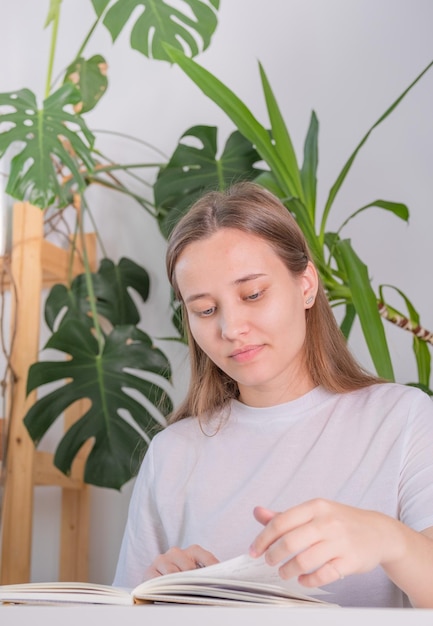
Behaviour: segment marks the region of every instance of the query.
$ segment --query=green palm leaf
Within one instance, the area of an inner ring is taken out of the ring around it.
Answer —
[[[345,273],[351,293],[352,303],[358,315],[369,351],[378,375],[389,380],[394,380],[394,374],[384,329],[377,305],[377,298],[371,286],[366,265],[361,261],[353,249],[349,240],[337,240],[334,245],[335,257]]]
[[[227,87],[207,70],[178,50],[166,44],[164,47],[172,60],[191,78],[207,97],[213,101],[226,113],[236,126],[240,133],[253,144],[257,151],[273,172],[274,176],[284,195],[288,197],[294,194],[287,176],[286,166],[275,149],[271,136],[268,130],[258,122],[248,107]]]
[[[317,182],[318,154],[318,139],[319,123],[316,114],[312,112],[308,130],[304,145],[304,157],[301,172],[301,179],[305,200],[305,204],[308,210],[313,226],[315,223],[315,212],[316,204]]]
[[[287,180],[291,195],[301,200],[305,204],[303,189],[297,159],[289,132],[282,116],[280,110],[263,67],[260,63],[259,68],[268,113],[271,126],[271,132],[275,145],[275,149],[285,167],[285,179]]]
[[[354,212],[343,222],[339,228],[338,232],[340,232],[347,223],[356,216],[367,209],[375,207],[383,209],[388,211],[404,221],[407,222],[409,221],[409,210],[406,204],[389,201],[385,200],[378,199],[358,209]]]
[[[336,181],[332,187],[329,193],[324,209],[321,222],[321,237],[324,237],[328,216],[336,196],[344,182],[358,153],[366,142],[373,131],[377,127],[389,116],[411,90],[420,80],[424,75],[433,65],[433,61],[431,61],[404,91],[380,117],[371,127],[364,136],[356,147],[343,167]]]
[[[417,366],[419,382],[422,388],[427,391],[431,373],[431,355],[427,343],[413,334],[413,350],[415,357]],[[405,303],[408,313],[408,318],[414,327],[419,327],[421,324],[420,316],[409,298],[402,291],[393,285],[385,284],[379,286],[379,293],[381,301],[386,302],[383,293],[385,287],[393,289],[397,293],[398,293]],[[395,310],[395,309],[391,309],[398,319],[405,317]],[[431,396],[431,389],[429,391]],[[388,309],[392,308],[388,306]]]

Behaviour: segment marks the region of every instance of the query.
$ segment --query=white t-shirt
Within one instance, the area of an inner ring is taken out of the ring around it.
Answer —
[[[293,402],[266,408],[253,408],[233,400],[227,418],[216,417],[201,427],[198,418],[184,419],[166,428],[153,439],[141,467],[135,484],[114,582],[118,586],[133,587],[142,582],[145,570],[157,555],[174,546],[184,548],[197,543],[223,561],[247,552],[250,544],[261,529],[251,513],[257,504],[279,512],[317,496],[353,506],[378,511],[400,520],[417,531],[433,526],[433,402],[424,392],[408,386],[386,383],[343,394],[331,393],[319,387]],[[387,577],[381,567],[369,573],[349,576],[325,588],[331,593],[328,600],[347,606],[404,606],[404,595]]]

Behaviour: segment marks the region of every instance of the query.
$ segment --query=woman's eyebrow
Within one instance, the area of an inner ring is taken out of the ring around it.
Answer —
[[[266,276],[266,274],[264,273],[256,273],[252,274],[249,274],[243,277],[241,277],[237,279],[232,283],[234,284],[241,284],[262,277]]]
[[[194,294],[190,296],[185,299],[185,303],[190,303],[205,297],[210,297],[210,293],[197,293],[199,294]]]
[[[263,273],[255,273],[253,274],[249,274],[236,279],[232,283],[233,285],[237,285],[245,283],[256,279],[267,275]],[[212,297],[211,292],[203,292],[201,293],[193,294],[189,296],[185,299],[185,303],[188,304],[203,298]]]

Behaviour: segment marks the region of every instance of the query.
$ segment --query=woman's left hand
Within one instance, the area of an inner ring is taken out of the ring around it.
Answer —
[[[270,565],[281,563],[280,574],[283,579],[298,577],[300,583],[309,587],[329,584],[350,574],[370,571],[378,565],[398,559],[403,547],[400,540],[400,528],[401,523],[378,512],[364,510],[321,499],[313,499],[280,513],[260,507],[254,508],[254,516],[265,527],[254,540],[250,550],[251,557],[264,555]]]

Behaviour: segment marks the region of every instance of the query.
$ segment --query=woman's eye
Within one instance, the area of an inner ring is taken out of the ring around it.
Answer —
[[[199,315],[202,317],[206,317],[210,316],[214,313],[215,309],[215,307],[212,307],[205,310],[199,312]]]
[[[246,300],[253,301],[259,299],[260,297],[263,293],[263,291],[258,291],[260,292],[256,292],[246,297]]]

